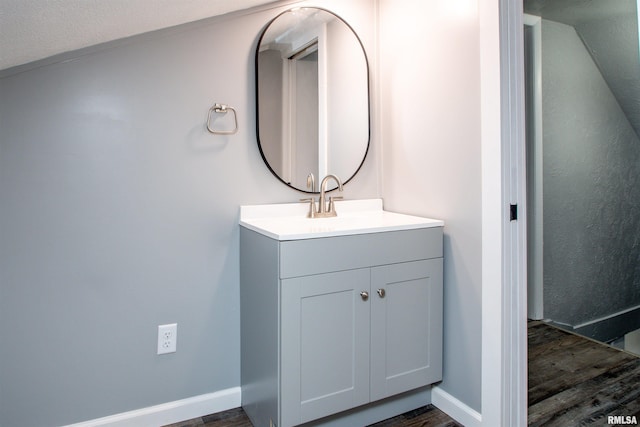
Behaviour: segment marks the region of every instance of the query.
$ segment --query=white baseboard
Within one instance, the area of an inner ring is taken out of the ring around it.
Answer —
[[[104,417],[67,426],[65,427],[122,427],[161,426],[191,419],[241,406],[241,387],[235,387],[213,393],[206,394],[149,407]]]
[[[65,427],[120,427],[161,426],[195,418],[210,414],[235,408],[241,406],[241,387],[235,387],[220,391],[122,413],[70,425]],[[432,404],[466,427],[482,427],[481,414],[466,405],[436,385],[431,390],[431,400]]]
[[[438,386],[433,386],[431,393],[432,404],[458,422],[467,427],[482,427],[482,415],[450,394],[443,390]]]

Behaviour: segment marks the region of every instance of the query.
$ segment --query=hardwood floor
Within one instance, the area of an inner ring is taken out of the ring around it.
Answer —
[[[404,427],[462,427],[462,425],[456,422],[444,413],[432,405],[428,405],[423,407],[372,425],[371,427],[389,427],[393,426]],[[211,415],[170,425],[165,427],[253,427],[244,411],[240,408],[230,410]]]
[[[528,426],[536,427],[610,426],[608,415],[635,417],[640,424],[640,357],[541,322],[530,322],[528,326],[529,405]],[[429,405],[377,423],[370,427],[463,427],[438,409]],[[166,427],[251,427],[251,423],[241,408],[231,410],[171,425]]]
[[[233,409],[182,422],[176,423],[164,427],[199,427],[203,426],[210,427],[253,427],[242,408]]]
[[[428,405],[417,409],[383,421],[374,424],[369,427],[393,427],[397,426],[408,427],[463,427],[463,426],[432,405]]]
[[[581,426],[585,425],[602,426],[610,425],[608,415],[635,416],[640,422],[640,358],[634,355],[541,322],[530,322],[528,327],[529,407],[528,422],[529,426]]]

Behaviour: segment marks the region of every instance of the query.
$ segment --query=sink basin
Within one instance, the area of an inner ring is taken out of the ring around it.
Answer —
[[[381,199],[336,201],[336,210],[339,216],[328,218],[306,218],[309,207],[308,203],[299,203],[241,206],[240,213],[240,225],[267,236],[281,241],[306,239],[403,230],[444,226],[444,221],[384,211]]]

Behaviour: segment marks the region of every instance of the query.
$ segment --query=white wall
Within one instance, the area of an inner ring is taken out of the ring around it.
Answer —
[[[265,168],[257,148],[255,130],[254,48],[262,28],[282,7],[248,15],[238,14],[138,37],[65,56],[67,60],[0,77],[0,323],[5,326],[0,351],[0,425],[5,427],[63,425],[239,386],[238,206],[242,204],[294,202],[303,194],[285,187]],[[375,9],[371,0],[324,0],[320,4],[337,12],[355,28],[369,51],[374,50]],[[370,154],[361,172],[345,189],[345,198],[378,197],[377,142],[374,137]],[[239,132],[230,137],[212,136],[204,128],[208,108],[216,102],[229,104],[238,110]],[[157,324],[178,322],[178,350],[175,354],[156,356]]]
[[[480,412],[481,400],[481,217],[480,106],[480,62],[478,1],[468,0],[453,1],[380,0],[380,80],[379,115],[383,141],[383,193],[385,208],[396,211],[445,219],[444,274],[444,370],[442,388],[476,411]]]

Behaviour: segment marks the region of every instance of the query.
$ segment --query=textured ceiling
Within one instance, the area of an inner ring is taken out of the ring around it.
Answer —
[[[573,26],[586,22],[590,22],[635,13],[635,8],[636,0],[524,0],[524,12],[547,19]]]
[[[635,131],[640,137],[640,55],[637,12],[637,0],[525,0],[524,5],[525,12],[550,20],[573,26],[601,72],[604,78]]]
[[[27,63],[58,54],[130,36],[177,25],[273,2],[275,0],[0,0],[0,70]]]

